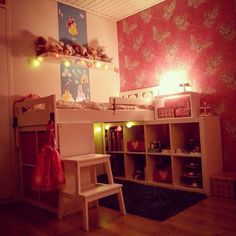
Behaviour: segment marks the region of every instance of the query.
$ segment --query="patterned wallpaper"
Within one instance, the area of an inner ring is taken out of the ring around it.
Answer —
[[[211,106],[216,114],[221,115],[224,170],[236,170],[236,153],[234,147],[236,144],[236,0],[167,0],[162,3],[118,22],[118,31],[119,53],[121,84],[121,91],[156,86],[160,83],[162,76],[167,70],[178,69],[183,69],[188,72],[187,80],[191,85],[193,91],[197,91],[201,93],[201,103],[205,102]]]

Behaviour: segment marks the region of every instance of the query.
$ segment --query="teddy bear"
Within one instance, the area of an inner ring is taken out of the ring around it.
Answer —
[[[48,47],[48,51],[51,52],[57,53],[59,54],[63,53],[64,49],[64,43],[62,41],[58,41],[54,40],[50,42]]]
[[[47,41],[44,37],[40,36],[35,40],[35,45],[36,55],[38,56],[44,53],[48,52],[48,50]]]
[[[72,46],[74,50],[74,55],[80,57],[88,58],[88,53],[87,48],[83,46],[78,43],[74,43]]]
[[[80,50],[81,45],[77,43],[74,43],[72,46],[74,50],[74,55],[80,57],[81,57]]]
[[[97,57],[98,54],[97,49],[96,49],[92,47],[88,47],[88,49],[89,59],[98,60],[98,55]]]
[[[73,47],[69,44],[65,44],[63,52],[66,56],[67,55],[71,56],[75,55],[75,51]]]
[[[97,51],[97,57],[100,58],[98,59],[102,61],[111,63],[112,62],[112,58],[109,57],[105,52],[105,48],[102,46],[98,46]]]

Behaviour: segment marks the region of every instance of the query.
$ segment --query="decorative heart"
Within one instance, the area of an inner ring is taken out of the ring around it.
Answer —
[[[139,143],[138,141],[132,141],[132,147],[135,149],[133,150],[137,150]]]
[[[162,180],[165,180],[168,176],[168,172],[166,171],[159,170],[159,174]]]

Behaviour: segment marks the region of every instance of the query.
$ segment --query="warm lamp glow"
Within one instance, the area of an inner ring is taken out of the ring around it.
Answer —
[[[182,90],[179,85],[185,83],[186,83],[187,73],[185,70],[170,70],[172,71],[168,71],[162,75],[159,88],[159,95],[163,95],[175,93],[181,92]]]

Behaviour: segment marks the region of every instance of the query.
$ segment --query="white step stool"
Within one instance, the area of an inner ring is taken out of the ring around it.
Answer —
[[[83,229],[88,232],[89,228],[88,205],[91,201],[96,201],[101,198],[115,194],[117,194],[120,208],[122,215],[126,214],[122,191],[122,185],[114,183],[109,159],[111,155],[105,154],[90,154],[86,155],[64,158],[62,159],[65,165],[68,164],[75,164],[75,173],[73,173],[75,179],[74,184],[72,190],[66,186],[70,183],[67,183],[61,192],[59,196],[58,218],[62,220],[64,209],[64,198],[75,199],[82,200],[83,224]],[[108,178],[108,184],[98,183],[97,184],[96,167],[99,164],[104,164],[106,173]],[[82,187],[81,168],[84,167],[90,167],[90,176],[94,182],[87,185],[87,188],[83,189]]]

